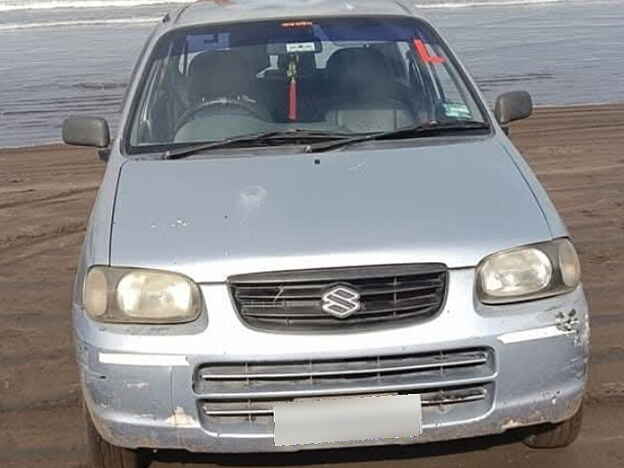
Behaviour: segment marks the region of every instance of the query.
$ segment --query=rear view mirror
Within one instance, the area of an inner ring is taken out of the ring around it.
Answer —
[[[529,93],[525,91],[514,91],[499,96],[497,100],[494,113],[497,120],[501,125],[505,125],[511,122],[529,117],[533,111],[533,104],[532,99]]]
[[[87,146],[101,148],[105,148],[109,146],[110,142],[110,134],[109,127],[105,119],[94,117],[69,117],[64,121],[62,134],[64,143],[70,145]]]

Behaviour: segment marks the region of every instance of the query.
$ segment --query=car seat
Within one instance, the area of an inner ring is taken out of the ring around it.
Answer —
[[[415,124],[415,118],[408,100],[406,90],[395,79],[384,57],[379,51],[364,47],[338,49],[328,60],[326,68],[330,95],[325,119],[341,128],[358,133],[389,131]]]

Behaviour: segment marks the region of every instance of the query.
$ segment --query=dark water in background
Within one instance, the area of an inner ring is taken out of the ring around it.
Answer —
[[[107,117],[115,126],[119,107],[132,66],[153,24],[167,11],[180,6],[158,0],[0,0],[0,147],[23,146],[58,141],[63,118],[70,114],[93,114]],[[438,26],[476,79],[490,101],[503,91],[525,89],[531,92],[538,105],[560,105],[614,102],[624,102],[624,0],[551,0],[546,3],[534,0],[423,0],[415,3],[428,6],[421,13]]]

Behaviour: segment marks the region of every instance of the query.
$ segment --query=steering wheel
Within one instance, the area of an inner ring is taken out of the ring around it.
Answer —
[[[178,120],[176,127],[176,132],[178,131],[198,114],[214,108],[224,108],[231,107],[242,110],[258,119],[266,121],[270,121],[270,115],[263,107],[250,100],[250,101],[226,97],[216,99],[202,102],[186,111]]]

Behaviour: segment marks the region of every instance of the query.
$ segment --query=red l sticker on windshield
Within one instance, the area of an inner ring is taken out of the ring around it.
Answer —
[[[426,63],[431,63],[438,64],[443,63],[447,60],[445,58],[437,56],[431,56],[424,42],[418,39],[414,39],[413,43],[421,59]]]

